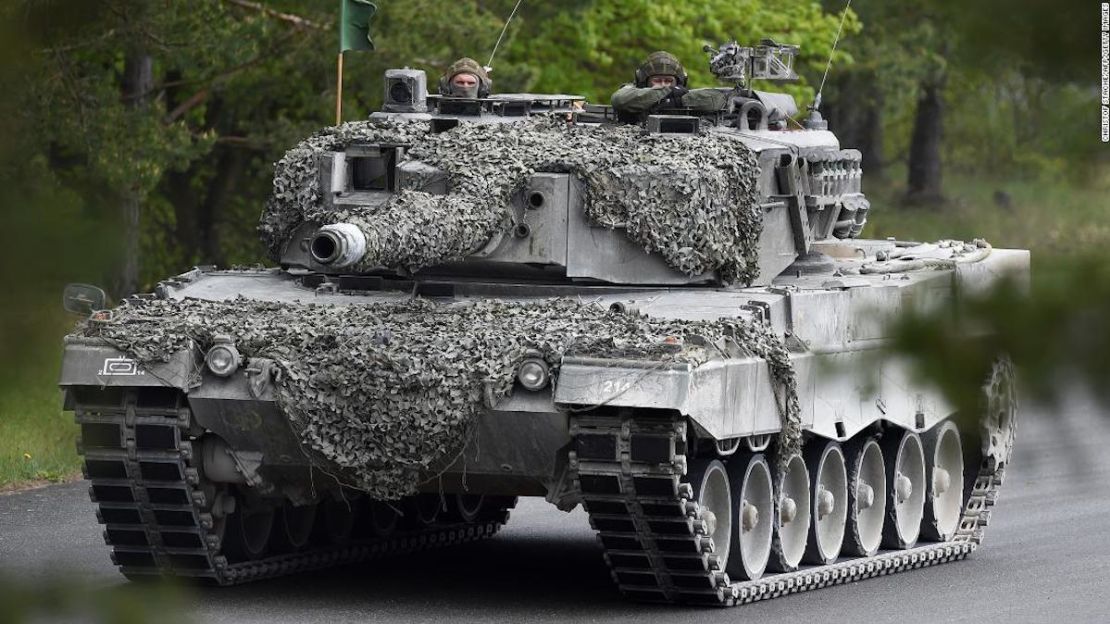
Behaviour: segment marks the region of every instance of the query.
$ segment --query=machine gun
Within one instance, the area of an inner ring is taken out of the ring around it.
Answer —
[[[733,85],[722,118],[725,123],[746,130],[752,130],[783,127],[787,117],[796,114],[797,108],[792,97],[782,94],[756,92],[752,87],[752,82],[757,79],[784,82],[797,81],[798,76],[793,67],[799,46],[779,44],[770,39],[763,39],[758,46],[741,46],[734,40],[715,48],[707,44],[703,49],[709,56],[710,71],[723,83]]]
[[[721,82],[735,85],[739,91],[749,91],[752,80],[761,79],[782,82],[796,81],[798,76],[792,67],[798,51],[798,46],[778,44],[771,39],[765,39],[757,46],[751,47],[741,46],[735,41],[728,42],[717,48],[707,45],[702,49],[710,55],[710,70]]]

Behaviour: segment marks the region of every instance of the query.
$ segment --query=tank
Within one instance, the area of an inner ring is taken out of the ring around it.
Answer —
[[[105,311],[94,290],[75,288],[67,302],[95,310],[66,341],[60,385],[80,427],[84,470],[113,561],[127,578],[174,575],[228,585],[488,538],[505,523],[519,496],[541,497],[563,511],[585,508],[620,592],[633,600],[730,606],[960,559],[977,549],[1011,456],[1016,412],[1013,371],[1001,361],[984,381],[983,413],[958,418],[944,397],[915,378],[906,362],[885,352],[888,319],[902,311],[941,308],[958,292],[987,288],[1003,275],[1027,276],[1029,252],[994,248],[982,241],[929,244],[861,238],[870,212],[857,150],[843,149],[815,110],[799,125],[792,97],[749,89],[752,79],[791,79],[795,48],[768,41],[750,48],[731,43],[708,52],[727,104],[718,111],[660,110],[626,125],[611,108],[566,95],[500,94],[473,100],[428,96],[423,72],[392,69],[385,77],[386,105],[367,120],[323,130],[289,151],[275,166],[274,190],[258,227],[274,268],[195,268]]]

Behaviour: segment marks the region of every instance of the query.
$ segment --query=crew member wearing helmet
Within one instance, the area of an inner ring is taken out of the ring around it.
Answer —
[[[666,51],[658,51],[651,54],[637,70],[634,83],[624,85],[611,96],[611,104],[623,121],[635,121],[647,114],[662,108],[688,108],[698,111],[710,111],[719,110],[725,106],[728,97],[721,90],[709,88],[689,90],[687,86],[687,73],[678,59]]]
[[[439,88],[440,94],[446,96],[472,99],[488,97],[491,91],[492,83],[484,68],[476,61],[467,57],[458,60],[449,67],[440,79]]]

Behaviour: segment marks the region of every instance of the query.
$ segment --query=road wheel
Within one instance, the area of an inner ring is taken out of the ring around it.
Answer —
[[[886,472],[882,450],[875,438],[867,437],[852,443],[848,448],[848,465],[849,469],[847,535],[845,551],[856,556],[872,556],[879,550],[882,540],[887,497]]]
[[[891,429],[887,432],[882,444],[887,473],[887,516],[884,528],[883,545],[893,549],[907,549],[915,545],[920,535],[926,491],[925,476],[925,458],[920,438],[916,433]]]
[[[733,579],[754,580],[762,576],[768,564],[770,557],[774,516],[774,498],[771,472],[763,454],[737,455],[730,459],[728,467],[732,486],[733,536],[730,556],[725,570]]]
[[[322,532],[327,541],[332,544],[344,544],[350,542],[356,523],[356,517],[363,502],[363,497],[347,494],[342,498],[328,497],[321,503],[322,525]]]
[[[281,510],[281,529],[278,534],[284,544],[290,550],[295,551],[305,549],[309,544],[315,524],[318,510],[316,504],[296,506],[287,500]]]
[[[380,501],[373,501],[370,506],[370,527],[374,536],[382,538],[391,536],[395,531],[399,523],[400,514],[394,505],[396,503],[388,503]]]
[[[273,506],[262,503],[246,503],[244,497],[237,497],[237,510],[226,518],[224,541],[224,551],[232,562],[260,559],[267,554],[273,531],[276,513]]]
[[[693,488],[694,501],[698,503],[699,511],[696,521],[700,524],[698,531],[713,540],[715,554],[720,560],[722,567],[727,568],[732,550],[732,494],[728,471],[720,460],[695,460],[686,478]]]
[[[455,500],[455,511],[458,517],[465,522],[472,523],[478,521],[482,510],[484,499],[484,495],[464,495],[460,494],[454,496]]]
[[[810,478],[804,461],[800,455],[794,455],[787,460],[784,466],[777,466],[774,471],[775,477],[775,520],[772,543],[772,555],[768,566],[773,570],[785,572],[797,569],[805,553],[811,517],[810,510]]]
[[[925,500],[924,521],[922,528],[922,538],[933,541],[947,541],[954,536],[959,526],[963,502],[964,468],[962,440],[957,426],[952,421],[945,421],[923,436],[928,492]]]
[[[426,493],[412,496],[405,500],[406,515],[408,519],[408,524],[415,528],[426,528],[435,524],[443,506],[444,502],[440,495]]]
[[[839,557],[844,539],[847,514],[847,472],[844,455],[839,443],[834,441],[822,442],[815,440],[806,454],[807,466],[811,479],[810,483],[812,516],[805,558],[807,562],[815,564],[830,564]]]

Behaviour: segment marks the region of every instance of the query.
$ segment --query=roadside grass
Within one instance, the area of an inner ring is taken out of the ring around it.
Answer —
[[[864,236],[868,238],[894,238],[931,242],[943,239],[971,240],[985,237],[994,247],[1030,249],[1034,264],[1105,253],[1110,247],[1110,175],[1086,185],[1077,185],[1064,180],[1011,179],[1005,180],[949,174],[945,183],[948,202],[940,207],[906,207],[901,199],[899,186],[891,183],[866,185],[865,189],[872,202],[872,211]],[[995,192],[1006,193],[1001,203],[995,199]]]
[[[62,396],[56,385],[56,376],[45,372],[40,378],[15,388],[9,388],[0,398],[0,488],[30,481],[65,481],[80,470],[80,462],[75,447],[78,429],[70,413],[62,412]]]
[[[61,320],[54,326],[56,316],[53,312],[44,314],[52,330],[39,335],[31,343],[34,347],[21,354],[16,362],[9,361],[5,367],[5,378],[0,386],[0,492],[21,487],[36,482],[61,482],[73,477],[80,471],[80,461],[76,451],[78,428],[71,413],[62,411],[62,395],[57,385],[60,358],[62,347],[61,337],[69,326]]]

